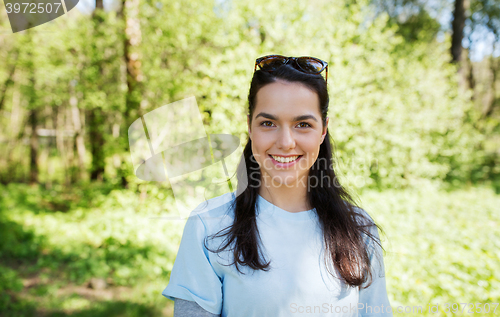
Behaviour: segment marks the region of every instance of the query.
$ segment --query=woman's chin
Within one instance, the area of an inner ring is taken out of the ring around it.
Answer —
[[[277,187],[286,187],[290,188],[299,187],[302,185],[306,185],[308,183],[301,184],[301,183],[298,179],[298,175],[275,175],[269,177],[267,182],[268,186]]]

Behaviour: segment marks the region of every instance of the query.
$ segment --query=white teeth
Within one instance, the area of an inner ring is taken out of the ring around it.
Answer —
[[[298,156],[283,157],[271,155],[275,160],[282,163],[287,163],[295,160],[300,156],[296,155]]]

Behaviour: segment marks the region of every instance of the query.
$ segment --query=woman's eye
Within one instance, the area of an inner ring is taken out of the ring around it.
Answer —
[[[310,127],[310,124],[306,122],[302,122],[297,125],[302,128]]]
[[[270,127],[274,124],[270,121],[264,121],[259,125],[267,127]]]

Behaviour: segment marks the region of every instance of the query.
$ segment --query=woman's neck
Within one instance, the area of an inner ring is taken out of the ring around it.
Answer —
[[[298,182],[296,186],[286,185],[277,186],[276,184],[269,184],[269,181],[264,178],[258,193],[265,199],[274,205],[286,211],[293,212],[291,213],[304,211],[312,209],[308,201],[307,186],[301,186],[302,182]],[[307,184],[307,180],[304,180],[305,184]]]

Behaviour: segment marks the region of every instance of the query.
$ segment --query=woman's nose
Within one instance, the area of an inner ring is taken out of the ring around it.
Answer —
[[[287,128],[284,128],[280,131],[277,142],[277,147],[284,150],[291,149],[295,148],[295,140],[293,134],[291,130]]]

